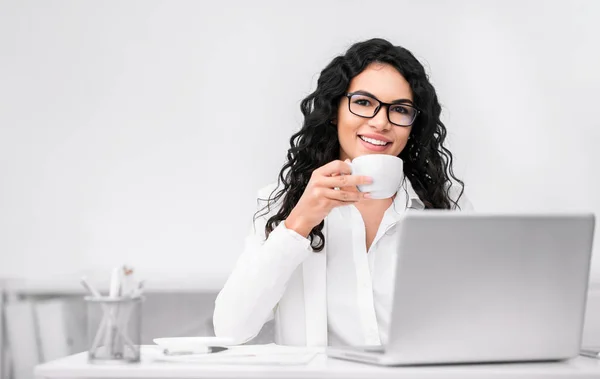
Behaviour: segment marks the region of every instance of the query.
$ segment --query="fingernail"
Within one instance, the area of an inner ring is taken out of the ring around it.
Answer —
[[[369,193],[364,193],[364,198],[369,199],[371,198],[371,194]]]
[[[368,183],[372,183],[373,181],[374,180],[370,177],[366,177],[366,182]]]

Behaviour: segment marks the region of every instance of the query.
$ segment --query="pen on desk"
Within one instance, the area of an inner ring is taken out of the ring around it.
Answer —
[[[580,355],[593,358],[600,358],[600,348],[598,349],[593,350],[589,349],[581,349],[580,351]]]
[[[194,355],[203,355],[213,353],[217,353],[223,351],[225,351],[229,349],[228,347],[216,346],[207,346],[207,350],[204,352],[199,353],[195,351],[190,350],[190,351],[183,350],[181,351],[170,351],[167,349],[163,349],[163,354],[169,356]],[[246,354],[242,356],[255,356],[255,354]]]

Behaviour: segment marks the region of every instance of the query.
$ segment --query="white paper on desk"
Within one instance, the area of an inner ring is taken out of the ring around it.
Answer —
[[[165,355],[160,349],[156,349],[152,352],[141,352],[151,356],[153,360],[165,362],[184,363],[225,364],[238,364],[290,365],[301,365],[309,363],[317,354],[325,350],[322,348],[316,348],[285,346],[274,344],[262,345],[250,345],[232,346],[227,350],[216,353],[204,354],[174,355]]]

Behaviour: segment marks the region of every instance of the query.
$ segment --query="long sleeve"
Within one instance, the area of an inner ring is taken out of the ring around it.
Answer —
[[[274,317],[274,309],[284,293],[288,282],[296,268],[311,254],[310,241],[294,231],[287,229],[282,221],[270,234],[265,241],[264,227],[270,214],[257,219],[245,241],[244,249],[226,283],[216,298],[213,319],[215,336],[232,338],[238,343],[243,343],[255,337],[260,331],[263,325]],[[265,197],[260,194],[265,192],[263,188],[259,193],[259,199]]]

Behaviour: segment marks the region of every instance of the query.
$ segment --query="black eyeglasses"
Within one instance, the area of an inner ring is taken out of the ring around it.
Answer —
[[[415,107],[407,103],[402,102],[389,104],[382,102],[373,96],[359,91],[360,92],[346,93],[345,96],[349,98],[348,106],[350,112],[360,117],[369,118],[373,118],[378,113],[382,106],[387,106],[387,115],[389,122],[397,126],[411,126],[414,122],[417,116],[421,111]]]

